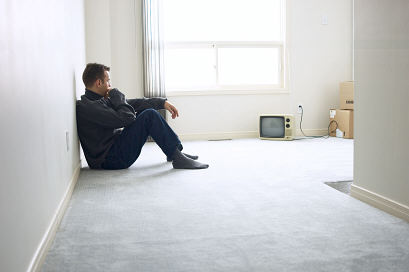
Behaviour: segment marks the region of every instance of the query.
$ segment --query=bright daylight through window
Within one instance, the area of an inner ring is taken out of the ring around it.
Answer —
[[[285,0],[163,0],[163,23],[165,47],[164,61],[165,65],[165,82],[167,91],[218,90],[238,90],[245,89],[250,90],[283,88],[285,75]]]

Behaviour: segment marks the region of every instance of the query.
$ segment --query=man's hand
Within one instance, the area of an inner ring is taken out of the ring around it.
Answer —
[[[106,93],[105,92],[104,98],[108,99],[107,98],[109,97],[109,93],[113,88],[114,87],[109,87]]]
[[[178,111],[175,106],[170,103],[171,102],[165,101],[164,106],[164,108],[170,112],[172,117],[172,119],[174,119],[179,116]]]

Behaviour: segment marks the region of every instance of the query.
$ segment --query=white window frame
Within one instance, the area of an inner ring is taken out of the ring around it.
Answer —
[[[204,87],[174,88],[166,90],[168,96],[179,96],[202,95],[218,95],[241,94],[260,94],[283,93],[289,93],[288,82],[289,75],[287,46],[288,40],[288,10],[289,0],[284,0],[283,3],[286,3],[282,7],[282,13],[285,15],[282,24],[282,30],[283,41],[224,41],[178,42],[165,42],[165,50],[178,49],[207,48],[214,48],[214,58],[216,78],[216,87],[212,88]],[[223,85],[219,84],[218,71],[218,48],[277,48],[280,50],[281,62],[279,65],[280,77],[280,84],[257,84]]]

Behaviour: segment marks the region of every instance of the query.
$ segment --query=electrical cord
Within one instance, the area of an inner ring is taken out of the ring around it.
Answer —
[[[330,122],[328,126],[328,136],[330,133],[334,133],[337,131],[335,130],[339,128],[337,121],[333,120],[331,121]],[[336,125],[335,129],[330,132],[330,127],[332,123],[335,123]]]
[[[338,124],[337,121],[333,120],[329,123],[327,131],[327,135],[319,136],[309,136],[305,135],[305,134],[302,129],[303,113],[303,108],[302,106],[298,106],[301,108],[301,114],[299,128],[300,126],[300,130],[304,136],[305,137],[294,138],[294,140],[312,139],[318,138],[322,138],[327,139],[330,137],[330,133],[336,132],[334,131],[338,128]],[[334,130],[330,132],[330,127],[333,122],[334,124],[335,122],[336,126]]]

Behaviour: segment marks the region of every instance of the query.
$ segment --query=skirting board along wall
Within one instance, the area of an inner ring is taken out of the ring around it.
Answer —
[[[259,136],[258,131],[239,131],[235,132],[217,132],[201,133],[183,134],[179,134],[179,138],[183,141],[200,140],[219,140],[228,139],[251,138],[258,138]],[[304,133],[308,136],[323,136],[328,134],[327,129],[303,129]],[[302,137],[304,136],[298,128],[296,131],[296,137]]]
[[[67,208],[72,195],[72,193],[77,182],[80,172],[81,164],[80,162],[75,169],[72,177],[66,191],[57,208],[49,226],[40,243],[34,255],[29,267],[27,271],[30,272],[36,272],[40,271],[41,266],[44,260],[49,248],[53,241],[58,228]]]
[[[352,184],[351,187],[351,191],[350,195],[373,206],[409,222],[409,207],[396,202],[385,197],[360,187]]]

